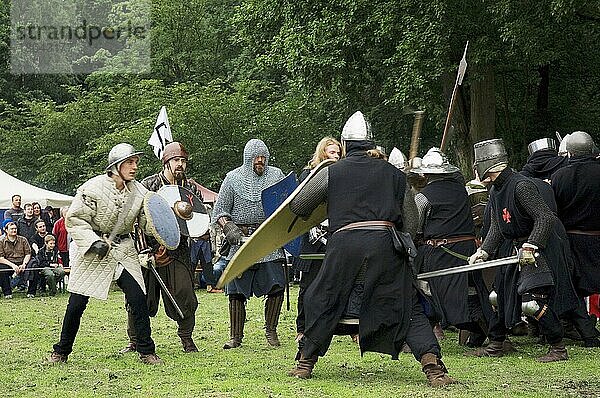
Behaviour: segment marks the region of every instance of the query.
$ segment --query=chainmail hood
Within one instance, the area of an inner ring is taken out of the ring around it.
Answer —
[[[278,182],[281,178],[281,171],[277,168],[268,166],[270,153],[266,145],[262,140],[256,139],[251,139],[245,144],[243,159],[243,165],[229,172],[228,176],[231,180],[234,191],[240,196],[249,201],[256,202],[260,201],[262,190]],[[253,169],[253,160],[259,156],[265,156],[265,170],[262,176],[257,175]]]

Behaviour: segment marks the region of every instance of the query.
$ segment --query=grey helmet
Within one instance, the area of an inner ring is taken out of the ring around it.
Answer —
[[[479,142],[474,144],[474,156],[475,160],[474,165],[476,171],[481,181],[485,178],[486,173],[493,171],[495,172],[500,171],[508,165],[508,158],[504,144],[502,139],[492,139]]]
[[[109,153],[108,158],[108,164],[106,168],[106,172],[111,172],[119,175],[119,168],[122,162],[132,157],[137,156],[139,157],[143,152],[134,150],[136,149],[133,146],[127,143],[119,143],[112,148]]]
[[[557,147],[556,142],[554,139],[548,138],[542,138],[531,142],[528,146],[528,151],[529,155],[533,154],[535,152],[542,150],[550,149],[556,151],[557,151]]]
[[[566,134],[562,139],[560,142],[558,150],[558,154],[561,156],[567,156],[567,143],[571,135],[572,134]]]
[[[592,155],[594,151],[595,146],[594,142],[592,138],[588,133],[581,131],[576,131],[571,133],[568,141],[566,144],[566,149],[569,155],[569,156],[586,155]]]
[[[342,144],[346,141],[373,141],[373,136],[370,124],[364,116],[362,112],[356,111],[346,122],[342,130],[341,136]]]
[[[455,166],[450,164],[445,154],[443,154],[439,148],[433,147],[424,155],[421,161],[421,165],[417,168],[412,170],[412,172],[420,174],[451,174],[459,171],[459,168]]]
[[[407,160],[405,156],[398,148],[394,147],[391,151],[388,158],[388,162],[394,166],[399,169],[404,169],[406,165],[407,161]]]

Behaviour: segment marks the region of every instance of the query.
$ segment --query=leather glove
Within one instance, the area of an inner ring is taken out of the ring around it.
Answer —
[[[96,240],[90,247],[85,254],[85,256],[90,256],[97,255],[100,260],[102,260],[107,254],[110,248],[110,246],[106,241],[102,240]]]
[[[226,238],[228,242],[232,245],[237,245],[241,244],[242,239],[243,235],[240,229],[235,223],[231,221],[227,221],[222,228]]]
[[[487,260],[489,256],[488,253],[480,248],[478,248],[476,252],[472,255],[469,258],[469,264],[473,264]]]
[[[518,252],[519,265],[522,266],[531,265],[535,265],[536,250],[537,248],[536,246],[526,243],[524,243],[521,248]]]
[[[150,253],[142,253],[138,254],[138,260],[141,266],[145,268],[149,268],[149,262],[154,262],[154,256]]]

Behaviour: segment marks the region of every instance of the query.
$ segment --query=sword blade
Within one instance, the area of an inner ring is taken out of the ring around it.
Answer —
[[[179,316],[183,319],[184,317],[183,313],[174,298],[164,282],[158,273],[154,265],[152,262],[148,262],[148,266],[152,271],[155,277],[159,283],[163,291],[169,300],[173,305]]]
[[[424,279],[461,273],[471,271],[485,269],[505,265],[515,264],[519,262],[517,255],[473,264],[468,264],[460,266],[417,274],[417,279]]]
[[[325,253],[306,253],[304,254],[300,254],[299,258],[305,260],[323,260],[325,256]]]

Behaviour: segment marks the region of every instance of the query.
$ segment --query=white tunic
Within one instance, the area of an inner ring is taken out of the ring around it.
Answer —
[[[71,268],[68,287],[70,292],[100,299],[106,300],[112,280],[118,279],[123,269],[127,270],[134,278],[145,293],[145,287],[137,253],[132,238],[126,238],[117,244],[113,244],[106,257],[101,260],[96,256],[89,258],[82,257],[94,242],[101,239],[95,231],[110,235],[118,221],[119,214],[123,213],[130,196],[133,195],[131,206],[125,215],[124,221],[115,232],[118,235],[126,235],[132,231],[134,223],[139,216],[141,229],[146,228],[146,221],[143,212],[143,201],[145,194],[149,191],[136,181],[127,182],[125,188],[120,191],[116,188],[115,180],[106,175],[101,175],[92,178],[79,187],[75,197],[66,215],[66,228],[78,247],[74,257],[70,262]]]

